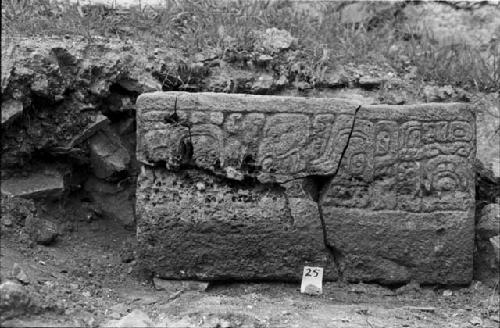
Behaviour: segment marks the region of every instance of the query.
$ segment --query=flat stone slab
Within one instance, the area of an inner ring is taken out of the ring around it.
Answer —
[[[141,95],[137,102],[138,159],[145,165],[139,178],[137,193],[138,239],[145,265],[161,277],[176,279],[266,279],[299,280],[304,265],[324,266],[327,280],[336,279],[338,273],[350,281],[369,281],[393,284],[409,282],[462,284],[471,281],[474,243],[474,203],[475,181],[472,163],[475,156],[476,127],[473,113],[463,104],[430,104],[397,106],[361,106],[357,103],[339,99],[259,96],[207,93],[158,92]]]
[[[13,177],[2,181],[1,188],[2,195],[3,194],[16,197],[31,198],[57,198],[63,195],[65,189],[64,178],[62,174],[55,170],[47,170],[45,171],[32,173],[24,177]]]

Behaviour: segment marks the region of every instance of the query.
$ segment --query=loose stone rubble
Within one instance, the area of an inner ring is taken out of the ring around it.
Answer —
[[[140,255],[144,265],[161,278],[214,280],[221,279],[265,279],[300,280],[303,265],[315,265],[325,267],[325,280],[374,281],[389,284],[405,283],[412,280],[423,283],[465,284],[471,281],[474,243],[474,202],[475,182],[472,164],[475,153],[475,123],[473,114],[462,104],[430,104],[406,106],[361,106],[355,102],[337,99],[234,95],[207,93],[158,92],[141,95],[137,102],[138,145],[137,158],[143,165],[138,181],[136,209]]]

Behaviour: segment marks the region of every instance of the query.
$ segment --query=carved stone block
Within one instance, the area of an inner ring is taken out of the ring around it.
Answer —
[[[384,283],[403,283],[412,280],[428,283],[468,283],[472,277],[472,257],[474,245],[474,203],[475,181],[472,163],[475,156],[476,129],[474,116],[464,104],[431,104],[396,106],[361,106],[351,101],[335,99],[239,95],[206,93],[160,92],[141,95],[137,102],[138,139],[137,158],[147,166],[140,177],[137,192],[138,234],[143,259],[149,269],[166,278],[231,279],[300,279],[301,266],[313,263],[324,266],[327,279],[336,279],[338,268],[345,279],[353,281],[376,281]]]

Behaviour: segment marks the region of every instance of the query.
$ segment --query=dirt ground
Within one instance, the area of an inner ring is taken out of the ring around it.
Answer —
[[[310,296],[301,294],[299,284],[271,282],[238,282],[210,284],[206,291],[160,291],[155,289],[153,284],[137,267],[133,254],[135,236],[133,231],[125,230],[120,224],[90,215],[92,210],[78,199],[71,199],[63,205],[55,203],[38,207],[38,213],[59,223],[61,234],[56,243],[50,246],[37,245],[29,241],[22,229],[2,227],[1,250],[1,281],[11,277],[12,267],[17,263],[29,277],[29,282],[25,287],[30,291],[35,307],[31,314],[4,321],[1,326],[32,327],[52,326],[67,327],[85,326],[92,327],[104,325],[111,320],[117,320],[136,309],[145,311],[157,326],[195,327],[498,327],[498,289],[475,281],[468,287],[450,287],[407,285],[396,289],[368,284],[325,283],[322,296]]]

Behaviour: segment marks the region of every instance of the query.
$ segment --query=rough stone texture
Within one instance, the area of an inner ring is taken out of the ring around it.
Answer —
[[[132,228],[135,224],[134,201],[134,194],[133,189],[128,183],[117,184],[111,183],[91,177],[84,183],[84,189],[89,193],[90,197],[98,206],[104,217],[119,222],[126,228]]]
[[[93,172],[98,178],[112,180],[118,177],[125,175],[130,161],[130,156],[127,149],[122,144],[119,137],[110,131],[109,130],[100,132],[90,138],[89,142],[90,152],[90,161]]]
[[[496,283],[498,284],[499,266],[499,242],[498,242],[500,234],[500,204],[488,204],[480,212],[478,221],[476,225],[476,250],[474,262],[474,278],[482,281]]]
[[[497,235],[500,234],[500,204],[487,204],[481,211],[476,227],[476,231],[478,239],[483,239],[485,240]]]
[[[32,241],[42,245],[49,245],[55,242],[59,234],[58,227],[54,222],[34,216],[35,217],[28,217],[25,222],[25,228],[29,235]]]
[[[78,152],[79,162],[88,161],[89,154],[85,143],[77,143],[82,139],[89,138],[102,122],[99,112],[105,112],[110,107],[109,100],[118,94],[123,94],[133,100],[141,92],[162,89],[161,83],[152,75],[165,67],[166,72],[170,70],[170,65],[176,66],[182,58],[177,50],[163,49],[155,50],[154,60],[148,59],[152,54],[138,41],[133,47],[118,39],[96,39],[90,44],[76,37],[70,46],[65,38],[31,38],[2,38],[2,122],[4,117],[5,103],[14,102],[18,111],[22,102],[23,115],[3,126],[1,138],[2,154],[1,161],[2,169],[10,168],[15,169],[28,164],[39,155],[73,155]],[[129,114],[119,113],[113,117],[113,121],[120,119],[119,115]],[[90,129],[86,134],[81,132]]]
[[[18,263],[14,263],[11,276],[21,283],[26,285],[30,283],[31,281],[30,277],[29,277],[23,269]]]
[[[4,226],[13,226],[15,227],[24,226],[26,219],[36,216],[36,211],[34,201],[31,199],[27,199],[9,196],[2,193],[1,198],[1,220]],[[7,221],[10,224],[6,224]]]
[[[183,280],[168,280],[153,278],[153,281],[155,289],[165,291],[171,292],[188,291],[200,291],[200,292],[204,291],[208,288],[209,284],[208,282],[197,281]]]
[[[138,161],[152,164],[164,161],[169,169],[177,169],[184,163],[191,161],[198,167],[241,181],[246,177],[256,177],[261,183],[276,182],[282,183],[294,179],[308,176],[333,174],[337,168],[341,153],[346,143],[358,104],[347,100],[310,98],[238,95],[223,95],[215,93],[205,93],[193,94],[178,92],[142,94],[137,100],[138,110],[137,120],[138,128]]]
[[[337,174],[322,191],[320,202],[323,210],[329,243],[343,254],[367,257],[381,270],[397,271],[397,282],[404,277],[404,281],[414,280],[424,283],[443,283],[458,284],[470,282],[472,275],[472,263],[474,244],[474,210],[475,178],[472,165],[475,154],[475,130],[474,117],[466,107],[458,104],[427,104],[411,106],[364,106],[359,110],[349,143]],[[354,280],[358,279],[380,281],[376,273],[372,273],[371,265],[367,265],[368,271],[362,274],[352,274],[348,265],[344,274]],[[388,270],[391,265],[395,270]]]
[[[137,233],[140,250],[139,260],[161,278],[212,280],[239,279],[250,280],[261,279],[298,281],[301,277],[303,265],[317,265],[325,267],[325,278],[331,280],[336,278],[336,270],[325,247],[317,207],[314,201],[297,197],[291,187],[288,193],[282,187],[267,185],[252,185],[217,177],[194,170],[188,170],[178,173],[159,168],[155,169],[145,168],[138,178],[137,205],[138,226]]]
[[[35,172],[23,177],[12,177],[3,181],[2,180],[1,189],[2,194],[16,197],[33,198],[55,198],[59,197],[63,194],[65,187],[63,174],[55,170],[47,170],[42,172]]]
[[[103,324],[102,327],[125,327],[123,328],[130,327],[153,327],[153,322],[146,313],[140,310],[136,309],[130,313],[119,320],[111,320]]]
[[[2,102],[1,109],[1,123],[2,125],[7,124],[14,119],[22,114],[23,110],[23,106],[22,102],[14,100],[7,100],[9,101]]]
[[[477,157],[484,165],[488,169],[492,170],[494,177],[500,180],[500,95],[483,95],[478,106],[479,110],[477,116]]]
[[[0,283],[0,320],[4,320],[12,318],[20,315],[26,313],[29,309],[31,301],[29,294],[25,288],[20,284],[13,281],[8,280]]]
[[[237,278],[293,279],[299,277],[303,264],[319,260],[325,247],[323,237],[332,251],[342,275],[350,281],[375,281],[390,284],[409,282],[463,284],[471,281],[474,243],[474,206],[475,178],[472,165],[475,154],[476,129],[474,116],[464,104],[430,104],[406,106],[362,106],[347,100],[331,99],[213,94],[209,93],[193,94],[171,92],[146,94],[138,98],[138,159],[147,165],[140,176],[137,194],[138,238],[147,267],[165,277],[208,279]],[[337,266],[320,264],[335,273],[325,279],[335,278]],[[241,201],[239,193],[242,188],[249,199]]]
[[[105,129],[109,124],[109,120],[105,116],[101,114],[96,114],[98,115],[94,116],[86,127],[68,143],[67,148],[70,148],[78,145],[87,140],[91,137],[95,135],[99,131]]]

